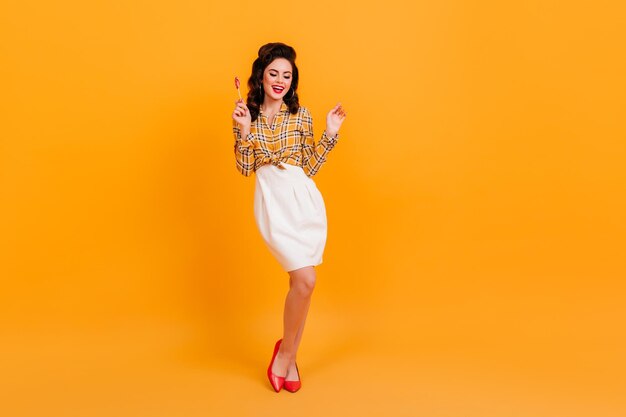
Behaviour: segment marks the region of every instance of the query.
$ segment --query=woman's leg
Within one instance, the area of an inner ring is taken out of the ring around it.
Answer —
[[[286,376],[290,364],[295,369],[294,365],[297,352],[303,332],[304,325],[310,304],[312,295],[315,285],[316,277],[314,268],[311,266],[289,272],[290,280],[290,288],[285,300],[283,340],[273,366],[273,372],[279,376]]]
[[[299,380],[299,376],[298,371],[296,367],[296,358],[302,336],[303,331],[306,320],[308,313],[308,309],[310,305],[310,300],[307,306],[307,312],[305,313],[305,317],[299,328],[297,333],[295,342],[294,347],[296,354],[290,362],[286,376],[286,380],[295,381]]]

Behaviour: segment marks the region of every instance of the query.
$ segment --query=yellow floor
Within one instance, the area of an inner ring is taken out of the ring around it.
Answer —
[[[624,369],[617,346],[598,345],[582,336],[579,346],[569,344],[577,337],[519,330],[472,337],[472,321],[457,315],[458,327],[453,326],[446,332],[428,325],[429,319],[403,320],[402,325],[417,324],[406,333],[393,325],[394,311],[386,311],[385,320],[377,320],[375,314],[335,309],[323,298],[312,306],[298,362],[304,386],[298,393],[273,393],[265,374],[279,324],[279,310],[246,316],[208,318],[205,323],[167,316],[128,316],[89,325],[79,320],[40,328],[34,322],[10,329],[4,336],[1,415],[14,417],[27,416],[289,416],[366,416],[535,417],[580,416],[623,417],[626,412],[622,374]]]

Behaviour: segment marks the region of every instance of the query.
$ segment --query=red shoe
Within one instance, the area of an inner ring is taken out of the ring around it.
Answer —
[[[296,381],[291,381],[285,380],[284,383],[284,389],[288,391],[294,393],[300,389],[302,384],[301,385],[301,380],[298,367],[297,368],[297,363],[295,364],[298,376],[298,380]]]
[[[276,356],[280,347],[282,340],[282,338],[276,342],[272,358],[268,368],[267,373],[269,380],[273,388],[277,392],[279,392],[283,386],[285,382],[285,377],[281,377],[276,375],[272,372],[272,367]]]

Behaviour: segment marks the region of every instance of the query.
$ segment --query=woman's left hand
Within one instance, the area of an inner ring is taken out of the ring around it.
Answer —
[[[338,132],[346,116],[346,114],[340,102],[332,109],[331,109],[327,115],[326,124],[326,135],[330,137],[334,137]]]

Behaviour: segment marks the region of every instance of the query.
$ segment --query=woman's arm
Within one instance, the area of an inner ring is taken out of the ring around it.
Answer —
[[[239,127],[235,121],[233,124],[233,133],[235,141],[234,146],[234,150],[237,170],[244,176],[250,176],[254,171],[255,160],[253,143],[254,135],[249,132],[247,133]]]
[[[303,114],[302,131],[305,136],[303,148],[303,169],[307,176],[311,177],[315,175],[326,161],[327,155],[335,146],[339,138],[338,131],[346,115],[339,103],[327,114],[327,126],[319,142],[315,145],[313,130],[313,125],[312,118],[308,110]]]
[[[251,127],[251,119],[249,111],[242,99],[236,101],[236,106],[233,112],[233,133],[235,141],[234,146],[234,150],[236,161],[236,166],[239,172],[245,176],[250,176],[254,170],[255,159],[253,143],[254,135],[250,133]]]

